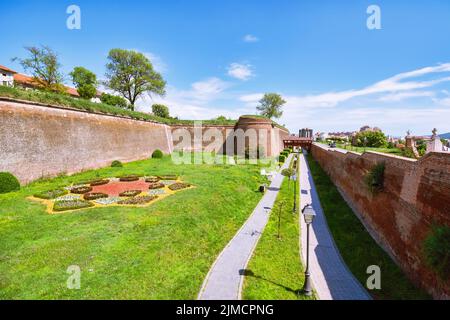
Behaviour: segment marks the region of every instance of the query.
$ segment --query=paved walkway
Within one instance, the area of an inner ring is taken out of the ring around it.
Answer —
[[[317,215],[310,229],[310,269],[312,282],[316,293],[321,300],[368,300],[372,298],[348,269],[341,256],[335,244],[327,224],[306,160],[303,153],[300,158],[300,195],[302,207],[311,203]],[[301,235],[302,253],[303,261],[306,261],[306,226],[304,219],[300,219],[301,227]]]
[[[208,274],[204,282],[198,297],[199,300],[237,300],[241,299],[242,282],[244,277],[243,272],[245,269],[256,245],[268,221],[271,210],[277,196],[283,180],[283,176],[279,173],[273,176],[272,182],[268,190],[251,215],[242,227],[224,249],[216,260]],[[281,169],[286,168],[291,162],[293,155],[290,155]]]

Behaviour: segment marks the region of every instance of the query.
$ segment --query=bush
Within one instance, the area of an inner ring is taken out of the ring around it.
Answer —
[[[358,132],[355,138],[357,147],[373,147],[378,148],[387,146],[387,139],[384,133],[379,131],[365,131],[363,132]]]
[[[34,195],[34,197],[42,199],[46,199],[48,200],[57,198],[67,194],[68,192],[67,190],[61,189],[54,189],[56,190],[51,190],[42,192]]]
[[[125,109],[130,109],[129,105],[126,99],[122,98],[122,97],[109,94],[105,93],[102,93],[102,94],[100,97],[101,102],[108,105],[117,107]]]
[[[54,202],[53,211],[59,211],[57,212],[63,211],[74,210],[78,209],[87,208],[94,206],[92,203],[80,199],[76,200],[63,200]]]
[[[284,163],[286,159],[286,156],[282,155],[279,156],[279,161],[280,163]]]
[[[425,239],[424,244],[424,249],[425,257],[426,261],[431,268],[444,280],[449,279],[450,271],[450,227],[446,226],[442,226],[433,228],[432,233]]]
[[[152,158],[156,159],[160,159],[163,158],[163,152],[161,150],[157,149],[152,153]]]
[[[122,167],[123,167],[123,165],[120,161],[116,160],[112,162],[111,167],[117,167],[115,168]]]
[[[0,194],[7,193],[20,190],[20,184],[18,180],[15,176],[8,172],[0,172]]]
[[[156,116],[163,118],[170,118],[169,110],[167,106],[160,104],[153,104],[152,107],[152,113]]]
[[[284,177],[289,177],[289,178],[295,175],[295,171],[292,169],[283,169],[281,173]]]
[[[402,156],[405,157],[415,159],[416,157],[412,149],[411,148],[407,148],[405,147],[402,151]]]
[[[375,193],[379,192],[383,190],[384,180],[384,176],[385,166],[384,162],[378,164],[373,167],[365,177],[365,182],[371,193]]]
[[[145,180],[146,183],[156,183],[160,181],[160,178],[156,177],[147,177]]]

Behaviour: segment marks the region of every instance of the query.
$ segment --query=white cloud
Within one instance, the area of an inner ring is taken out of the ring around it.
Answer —
[[[399,92],[386,95],[383,96],[379,98],[379,101],[388,102],[398,102],[407,99],[423,97],[432,97],[436,94],[435,93],[431,91],[409,91],[405,92]]]
[[[233,63],[232,62],[228,68],[228,75],[234,78],[245,81],[249,80],[253,75],[253,71],[251,65],[247,64]]]
[[[255,36],[251,34],[248,34],[244,36],[243,39],[244,42],[252,43],[256,42],[260,41],[258,40],[260,39]]]

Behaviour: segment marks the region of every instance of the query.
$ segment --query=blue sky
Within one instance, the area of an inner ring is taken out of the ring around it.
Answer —
[[[167,94],[164,98],[146,97],[139,102],[139,108],[147,112],[153,102],[167,102],[173,115],[191,119],[207,119],[222,115],[235,118],[241,114],[255,114],[258,100],[264,92],[279,92],[287,101],[283,117],[278,122],[287,125],[292,132],[307,126],[319,131],[355,130],[364,125],[378,126],[389,134],[402,135],[409,129],[415,134],[428,134],[434,126],[442,133],[450,131],[450,12],[450,2],[441,0],[417,1],[365,1],[361,0],[335,1],[216,0],[164,1],[20,1],[0,2],[2,39],[3,44],[0,53],[0,63],[22,72],[20,65],[10,62],[12,57],[25,55],[24,46],[46,44],[58,52],[66,74],[79,65],[89,68],[102,78],[109,49],[118,47],[139,50],[147,55],[168,82]],[[76,3],[81,9],[81,30],[66,29],[66,7]],[[366,25],[368,5],[377,4],[381,10],[382,30],[369,30]]]

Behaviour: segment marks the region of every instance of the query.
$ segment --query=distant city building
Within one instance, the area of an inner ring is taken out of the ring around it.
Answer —
[[[318,132],[316,133],[315,133],[314,137],[315,141],[322,141],[327,139],[328,138],[328,134],[323,132]]]
[[[299,131],[299,137],[304,138],[309,138],[313,139],[314,138],[313,134],[313,130],[308,128],[304,128]]]
[[[373,132],[382,132],[382,130],[381,129],[377,127],[373,127],[373,128],[367,125],[365,126],[364,126],[360,128],[360,132],[372,131]]]

